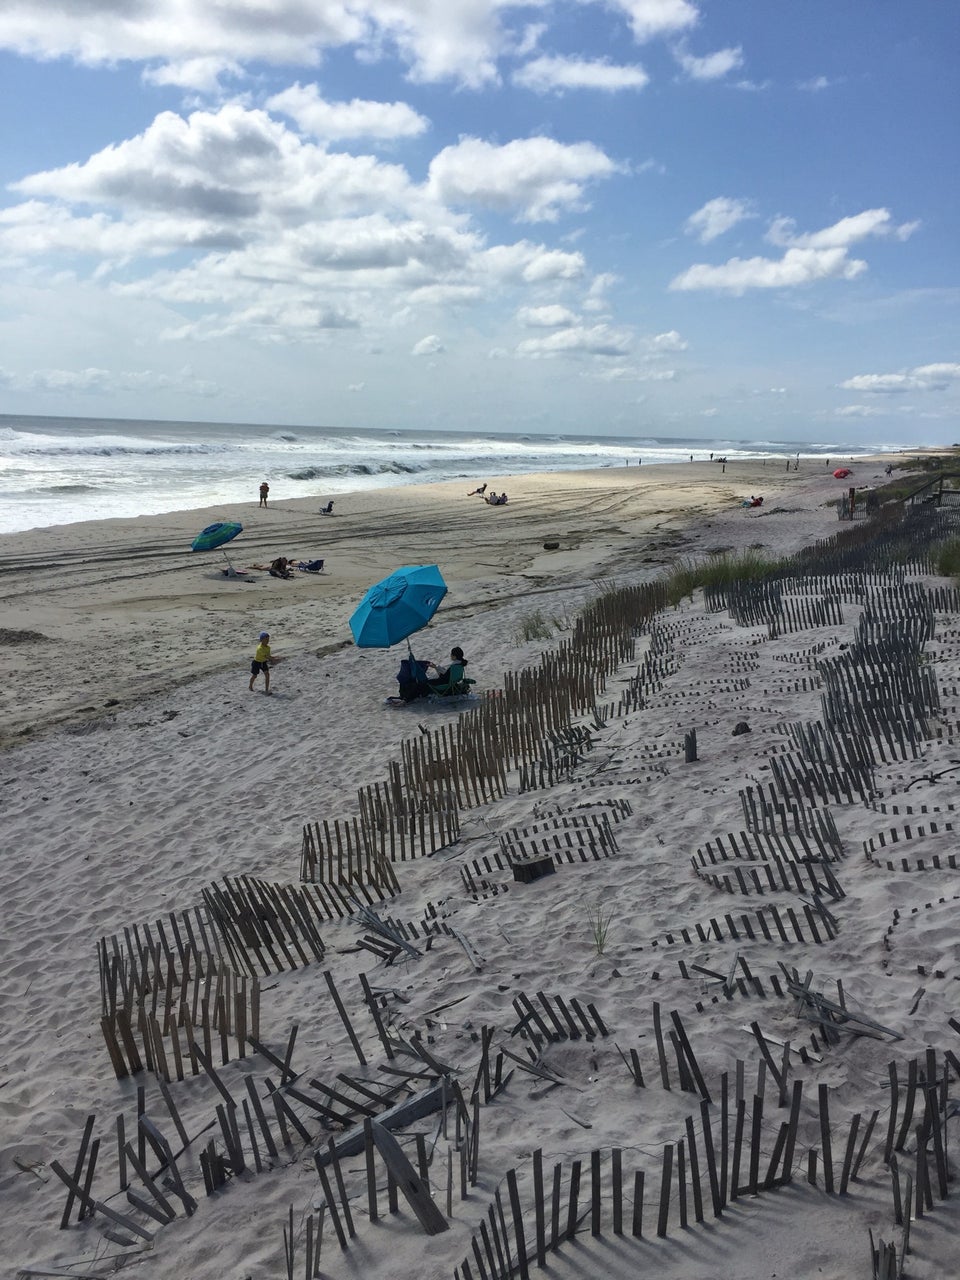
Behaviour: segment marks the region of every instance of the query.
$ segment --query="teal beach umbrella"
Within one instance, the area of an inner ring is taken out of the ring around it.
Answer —
[[[192,551],[207,551],[222,547],[241,533],[244,527],[238,522],[215,522],[204,529],[196,536],[191,545]],[[233,567],[225,550],[223,554],[232,573]]]
[[[437,565],[401,567],[368,590],[348,622],[357,647],[386,648],[407,638],[427,625],[447,592],[447,587]]]

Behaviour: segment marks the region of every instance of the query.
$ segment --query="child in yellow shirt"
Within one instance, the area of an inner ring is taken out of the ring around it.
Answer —
[[[270,637],[268,632],[261,632],[259,636],[259,642],[253,659],[251,663],[251,674],[248,688],[253,691],[257,677],[262,671],[265,681],[265,693],[270,695],[270,666],[281,659],[272,655],[269,642]]]

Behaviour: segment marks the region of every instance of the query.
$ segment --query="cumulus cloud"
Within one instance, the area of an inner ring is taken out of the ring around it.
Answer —
[[[590,326],[572,326],[551,334],[547,337],[527,339],[517,345],[517,355],[533,358],[581,354],[607,356],[622,356],[628,354],[630,347],[630,335],[605,324]]]
[[[890,212],[884,208],[865,210],[858,214],[846,217],[834,224],[817,232],[801,234],[795,233],[795,220],[785,217],[777,218],[771,223],[766,235],[767,241],[777,246],[820,249],[837,247],[846,248],[868,237],[892,235],[905,240],[919,226],[917,222],[903,224],[899,227],[894,225]]]
[[[696,6],[688,0],[607,0],[609,7],[621,12],[628,18],[635,41],[642,43],[657,37],[677,34],[696,25],[700,15]]]
[[[437,335],[428,335],[416,343],[412,349],[411,354],[416,357],[425,356],[432,356],[441,353],[445,351],[445,346]]]
[[[688,344],[675,329],[644,339],[644,344],[649,354],[656,356],[676,353],[688,350]]]
[[[267,62],[276,65],[318,66],[325,50],[353,46],[359,56],[374,60],[387,50],[395,51],[408,66],[411,78],[425,82],[451,80],[474,88],[497,79],[496,59],[511,43],[500,22],[500,5],[493,0],[379,0],[313,0],[273,0],[257,3],[229,0],[214,4],[207,0],[138,0],[126,4],[113,0],[5,0],[0,12],[0,46],[25,55],[52,58],[70,57],[87,65],[113,64],[123,60],[171,64],[169,69],[152,72],[167,81],[184,83],[191,65],[198,67],[205,58],[237,63]]]
[[[885,395],[896,395],[921,391],[941,391],[947,389],[952,383],[960,378],[960,365],[953,363],[936,363],[916,367],[905,372],[856,375],[839,384],[842,389]]]
[[[751,204],[746,200],[718,197],[709,201],[687,219],[684,229],[687,234],[696,236],[703,243],[709,243],[731,229],[741,221],[754,216]]]
[[[734,258],[721,265],[695,264],[674,278],[669,286],[672,291],[714,290],[739,295],[756,288],[791,288],[830,278],[852,280],[868,269],[865,261],[848,258],[846,248],[814,249],[790,248],[779,261],[761,257],[747,259]]]
[[[563,57],[541,56],[520,68],[513,76],[514,83],[538,93],[544,93],[569,89],[593,89],[608,92],[614,92],[626,89],[642,89],[649,81],[649,77],[640,65],[614,65],[605,60],[587,60]]]
[[[322,99],[316,84],[301,85],[297,83],[267,100],[267,108],[285,115],[294,120],[302,131],[319,139],[338,140],[365,138],[382,140],[415,137],[429,129],[429,121],[402,101],[390,103],[354,99],[349,102],[330,102]]]
[[[741,47],[723,49],[702,57],[697,57],[689,53],[684,45],[675,47],[674,54],[675,59],[690,79],[703,82],[720,79],[744,65]]]
[[[141,76],[145,83],[160,86],[171,86],[183,89],[190,89],[209,94],[220,92],[222,88],[222,80],[226,77],[240,79],[244,73],[240,63],[231,58],[220,56],[200,56],[167,63],[160,66],[147,66]]]
[[[563,306],[555,304],[535,307],[522,307],[517,314],[518,321],[526,327],[539,328],[549,328],[568,327],[576,324],[577,316],[569,309]]]
[[[532,137],[497,146],[475,138],[464,138],[456,145],[445,148],[430,163],[427,190],[440,202],[458,206],[475,205],[533,221],[554,221],[563,209],[581,207],[587,182],[609,177],[621,170],[619,166],[591,143],[562,144],[546,137]]]

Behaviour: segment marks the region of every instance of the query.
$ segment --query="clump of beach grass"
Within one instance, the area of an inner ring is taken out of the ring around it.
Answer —
[[[960,538],[955,537],[945,540],[935,551],[935,564],[937,573],[942,576],[956,578],[960,578]]]
[[[598,956],[603,955],[606,947],[609,927],[614,915],[613,908],[605,909],[601,903],[590,909],[589,920],[595,949]]]
[[[681,559],[669,570],[665,580],[667,603],[677,605],[687,598],[691,598],[698,588],[722,588],[739,581],[759,581],[780,571],[788,564],[784,559],[766,554],[759,548],[752,548],[736,555],[723,554],[710,556],[707,560],[697,561],[689,559]]]
[[[556,620],[548,620],[542,610],[538,609],[522,618],[514,636],[517,647],[532,640],[543,640],[551,638],[554,632]]]

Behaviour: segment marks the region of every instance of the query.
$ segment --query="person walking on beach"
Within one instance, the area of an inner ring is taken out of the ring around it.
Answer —
[[[262,631],[259,636],[259,642],[253,659],[251,663],[251,672],[249,684],[250,691],[254,691],[254,684],[261,671],[264,675],[265,687],[264,691],[268,696],[271,692],[270,687],[270,667],[281,659],[272,655],[270,645],[270,634]]]
[[[259,508],[267,508],[268,502],[269,484],[265,481],[260,484],[259,491]]]

